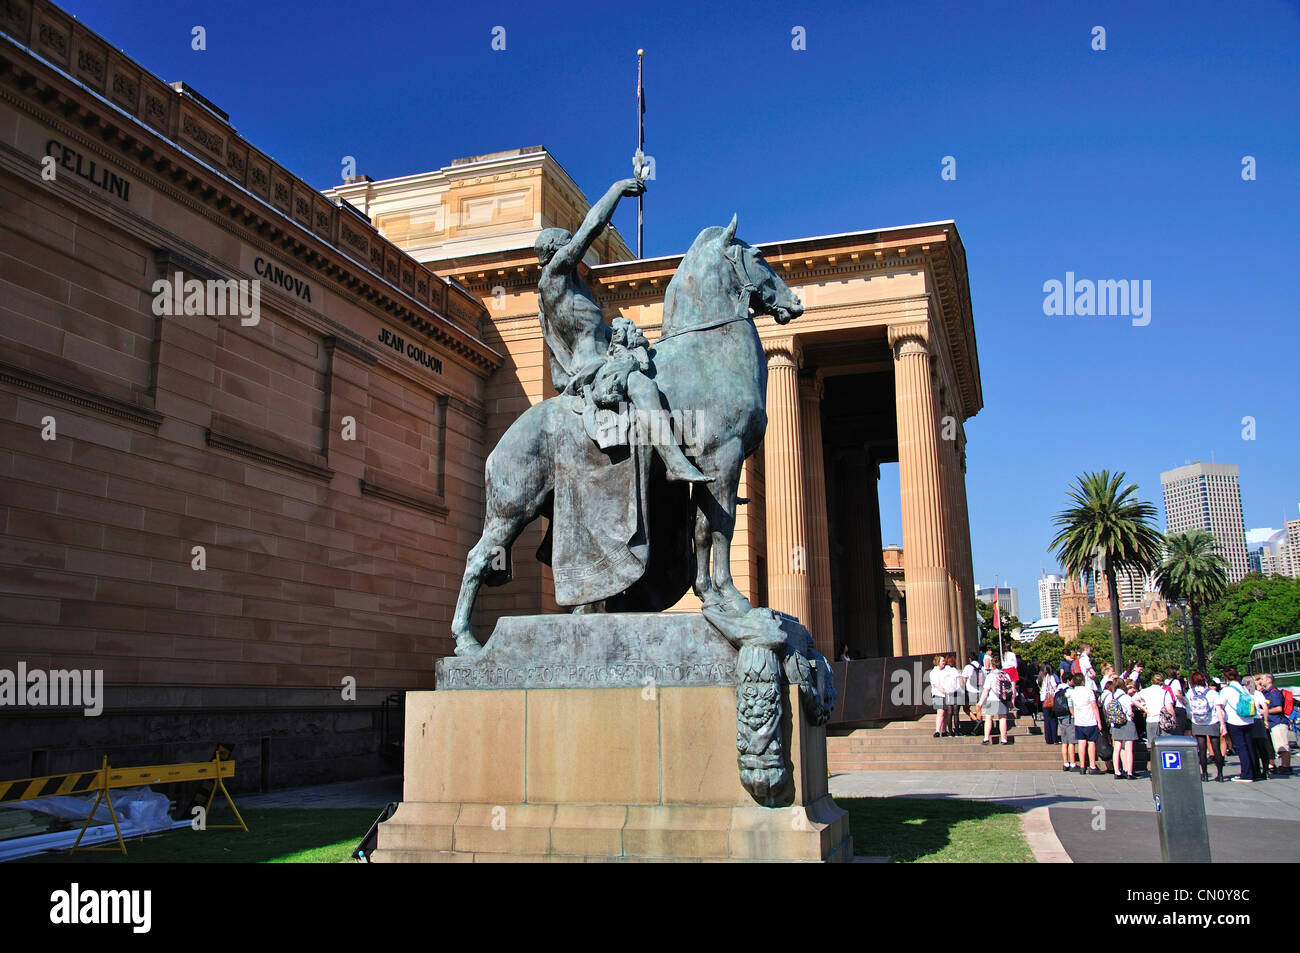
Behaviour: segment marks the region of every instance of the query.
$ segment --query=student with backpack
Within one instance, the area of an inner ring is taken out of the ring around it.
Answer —
[[[1216,767],[1215,782],[1222,782],[1224,761],[1221,737],[1225,732],[1223,724],[1223,702],[1219,692],[1209,683],[1204,673],[1195,671],[1190,678],[1191,687],[1186,696],[1187,705],[1193,736],[1196,740],[1202,781],[1209,782],[1208,770],[1207,747],[1211,750]]]
[[[1256,715],[1256,704],[1253,695],[1242,685],[1237,668],[1227,665],[1222,672],[1227,683],[1222,692],[1225,732],[1239,758],[1240,773],[1234,782],[1253,782],[1259,780],[1256,770],[1256,760],[1253,742],[1250,736],[1250,730]]]
[[[1116,780],[1136,780],[1133,765],[1133,747],[1138,738],[1137,728],[1133,718],[1133,683],[1123,679],[1119,679],[1111,684],[1111,696],[1102,712],[1110,726],[1111,738],[1114,749],[1114,775]]]
[[[998,718],[1002,746],[1009,744],[1007,721],[1007,715],[1014,700],[1014,685],[1009,678],[1001,669],[999,660],[990,656],[986,661],[985,683],[980,698],[980,705],[984,713],[984,734],[983,745],[991,744],[991,731],[993,719]]]
[[[1052,703],[1057,720],[1062,750],[1063,762],[1062,770],[1067,772],[1078,767],[1076,759],[1076,730],[1070,707],[1068,696],[1072,676],[1066,675],[1058,684]]]
[[[1146,739],[1148,750],[1153,750],[1153,742],[1160,734],[1173,734],[1176,727],[1176,715],[1171,693],[1164,683],[1164,674],[1157,670],[1151,674],[1152,684],[1138,692],[1135,698],[1135,703],[1145,715]]]

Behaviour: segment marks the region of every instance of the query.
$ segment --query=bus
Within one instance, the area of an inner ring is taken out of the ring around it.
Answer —
[[[1275,684],[1279,687],[1285,687],[1295,692],[1300,691],[1300,632],[1296,634],[1254,644],[1251,649],[1249,668],[1249,674],[1269,673],[1273,675]]]

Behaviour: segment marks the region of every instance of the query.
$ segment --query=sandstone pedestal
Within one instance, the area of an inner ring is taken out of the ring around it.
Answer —
[[[595,666],[601,679],[637,679],[620,687],[444,688],[407,694],[404,797],[394,816],[380,825],[374,861],[852,861],[848,815],[831,800],[827,787],[825,731],[806,720],[795,687],[786,687],[781,732],[791,781],[771,807],[758,804],[741,785],[737,768],[735,684],[671,684],[675,672],[658,661],[671,656],[674,641],[718,640],[707,649],[710,658],[734,650],[697,615],[549,616],[545,626],[616,624],[657,644],[642,647],[642,662],[625,669]],[[489,644],[483,659],[498,658],[497,664],[477,663],[501,683],[536,683],[544,671],[572,673],[573,659],[530,658],[531,676],[508,664],[509,646]],[[439,686],[451,667],[463,670],[456,683],[483,681],[463,675],[475,660],[456,659],[439,666]],[[600,642],[569,642],[560,654],[601,652]],[[704,678],[699,666],[675,670],[682,679],[694,683]],[[639,674],[658,665],[659,676]]]

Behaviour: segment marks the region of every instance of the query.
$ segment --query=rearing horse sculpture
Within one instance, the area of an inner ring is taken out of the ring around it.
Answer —
[[[658,485],[650,513],[653,537],[651,560],[675,560],[676,572],[668,583],[609,599],[610,608],[657,610],[671,606],[690,586],[705,606],[739,617],[753,608],[731,579],[730,547],[735,525],[737,494],[743,462],[761,443],[766,427],[766,360],[753,317],[767,314],[783,325],[804,312],[800,301],[754,247],[736,239],[736,217],[725,227],[706,227],[688,250],[666,290],[662,332],[652,351],[658,388],[673,411],[696,412],[704,425],[690,449],[695,464],[711,481],[691,487]],[[510,575],[493,562],[508,551],[528,523],[550,512],[559,436],[583,425],[564,398],[551,398],[531,407],[509,427],[486,463],[486,514],[483,535],[470,552],[452,624],[458,655],[473,654],[482,648],[471,633],[471,613],[481,584],[503,584]],[[654,553],[682,527],[673,522],[685,518],[694,523],[684,528],[694,547],[684,552]],[[690,509],[674,504],[673,493],[690,494]],[[677,585],[683,564],[688,571],[685,584]]]

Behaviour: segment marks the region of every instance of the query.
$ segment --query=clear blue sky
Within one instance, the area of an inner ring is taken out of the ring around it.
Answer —
[[[1025,617],[1036,617],[1036,576],[1055,565],[1045,550],[1068,482],[1087,469],[1124,470],[1158,506],[1160,470],[1209,457],[1240,465],[1247,528],[1300,515],[1295,218],[1300,205],[1300,14],[1293,3],[862,3],[772,4],[636,3],[614,13],[606,4],[254,2],[230,0],[175,4],[65,0],[66,8],[165,80],[183,79],[222,107],[249,140],[321,189],[337,183],[345,154],[376,179],[426,171],[461,156],[544,143],[591,197],[629,170],[635,142],[635,49],[647,48],[647,150],[658,162],[647,203],[647,256],[682,251],[700,229],[740,211],[741,236],[757,242],[954,218],[966,245],[986,408],[969,422],[969,493],[976,582],[1017,585]],[[1045,317],[1043,283],[1069,271],[1081,278],[1151,280],[1151,323],[1135,328],[1127,317]],[[881,484],[885,541],[900,541],[895,467]],[[631,203],[614,221],[626,237],[635,235]],[[944,155],[957,158],[957,180],[939,177]],[[190,49],[194,25],[207,29],[207,50]],[[1241,180],[1245,155],[1257,159],[1257,181]],[[1090,49],[1095,25],[1106,27],[1106,51]],[[506,51],[490,49],[494,26],[505,26]],[[790,47],[794,26],[806,28],[806,51]],[[1256,418],[1256,440],[1241,439],[1245,416]]]

